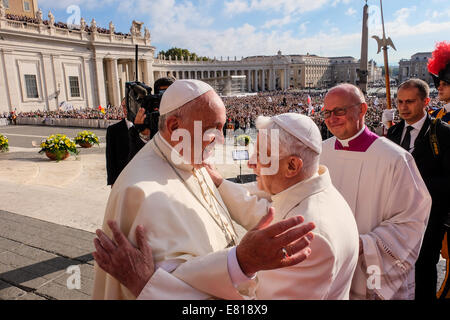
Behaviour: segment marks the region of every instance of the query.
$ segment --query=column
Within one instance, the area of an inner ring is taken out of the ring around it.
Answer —
[[[273,87],[273,69],[269,69],[268,74],[269,72],[268,77],[268,87],[269,91],[274,90]]]
[[[289,89],[290,85],[290,70],[288,67],[285,71],[286,79],[286,84],[285,89]]]
[[[245,71],[247,72],[246,77],[247,75],[247,91],[250,92],[251,90],[251,71],[249,70]]]
[[[59,107],[59,104],[63,101],[67,101],[66,92],[65,88],[66,84],[63,74],[62,67],[60,59],[60,57],[56,55],[52,55],[53,65],[55,83],[55,87],[58,93],[59,93],[57,98],[56,101],[57,106]],[[104,81],[103,83],[103,88],[104,86]]]
[[[106,106],[106,100],[105,83],[103,67],[103,58],[101,57],[95,57],[94,60],[95,68],[96,72],[96,91],[97,105]]]
[[[106,59],[108,67],[107,68],[108,90],[109,101],[112,105],[117,107],[120,106],[120,98],[119,81],[118,72],[117,59]]]
[[[258,92],[258,70],[254,70],[254,91],[257,92]]]
[[[51,70],[52,68],[51,63],[51,59],[50,55],[41,53],[42,70],[43,80],[43,96],[46,106],[46,110],[55,110],[57,107],[55,101],[55,91],[52,71]]]
[[[266,73],[264,69],[262,71],[262,90],[264,93],[265,89],[265,75]]]
[[[89,63],[90,60],[82,56],[82,60],[83,68],[82,68],[84,76],[84,83],[86,107],[94,107],[93,102],[92,90],[93,88],[91,80],[91,69]]]
[[[13,52],[12,50],[3,49],[3,55],[4,67],[7,81],[5,81],[6,86],[5,88],[9,103],[9,110],[13,112],[16,107],[20,110],[19,106],[20,98],[19,100],[20,95],[19,90],[19,79],[16,78],[17,70],[15,70],[15,66]]]
[[[153,89],[154,83],[154,75],[152,71],[152,60],[148,59],[146,59],[142,61],[142,62],[144,74],[143,82],[148,86],[152,87]]]

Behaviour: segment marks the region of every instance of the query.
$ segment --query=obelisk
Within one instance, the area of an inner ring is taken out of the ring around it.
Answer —
[[[367,0],[363,10],[362,34],[361,47],[361,51],[360,66],[358,71],[359,79],[359,86],[365,95],[367,92],[368,65],[368,7]]]

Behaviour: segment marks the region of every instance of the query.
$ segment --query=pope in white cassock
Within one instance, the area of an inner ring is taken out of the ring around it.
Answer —
[[[431,198],[410,153],[383,137],[379,137],[368,130],[364,123],[364,117],[368,107],[361,91],[353,85],[343,84],[331,89],[325,97],[323,114],[328,129],[336,136],[324,141],[321,159],[321,163],[329,168],[332,182],[345,198],[354,213],[360,236],[359,258],[352,284],[350,299],[414,299],[414,266],[418,256],[431,207]]]
[[[253,228],[272,205],[275,210],[274,222],[281,221],[297,216],[302,215],[306,221],[314,221],[316,227],[313,233],[314,239],[310,245],[311,253],[305,261],[282,269],[262,271],[258,272],[258,283],[255,296],[259,299],[349,299],[351,282],[358,258],[358,236],[357,227],[351,210],[339,192],[333,187],[327,168],[319,165],[322,140],[318,128],[310,118],[299,114],[289,113],[269,118],[260,116],[257,121],[259,131],[255,158],[257,163],[251,165],[258,177],[257,184],[240,185],[224,180],[213,168],[208,168],[210,174],[233,218],[247,229]],[[139,274],[139,268],[129,264],[134,259],[122,259],[120,264],[133,271],[121,277],[114,269],[109,269],[114,276],[122,281]],[[150,281],[139,295],[139,299],[152,299],[156,296],[146,294],[146,290],[152,286]],[[285,246],[285,254],[290,255],[290,246]],[[108,266],[100,262],[101,266],[108,270]]]
[[[259,130],[256,152],[256,164],[250,164],[257,176],[257,191],[254,184],[240,185],[215,177],[215,172],[210,172],[218,189],[234,220],[249,230],[258,222],[264,206],[275,208],[275,222],[294,216],[301,215],[308,221],[314,221],[316,227],[313,232],[314,238],[310,245],[311,255],[302,263],[283,269],[262,271],[258,272],[258,284],[256,292],[257,299],[289,299],[314,300],[327,299],[336,300],[349,299],[351,282],[358,258],[358,233],[356,223],[351,210],[345,200],[332,184],[328,169],[324,166],[319,166],[319,160],[322,147],[322,141],[319,129],[309,117],[294,113],[288,113],[270,117],[259,117],[256,122],[256,126]],[[267,144],[267,162],[264,158],[263,144]]]
[[[119,243],[108,242],[106,238],[112,236],[107,224],[107,220],[115,220],[118,227],[132,243],[139,246],[146,241],[152,248],[156,271],[147,277],[145,271],[138,272],[139,278],[149,283],[145,286],[123,285],[115,278],[108,274],[96,264],[93,299],[134,299],[140,294],[152,299],[250,299],[255,298],[256,272],[296,264],[306,259],[310,252],[308,236],[315,224],[309,223],[293,228],[302,222],[302,218],[287,219],[281,223],[267,226],[273,213],[262,212],[262,221],[242,239],[239,245],[227,208],[206,169],[202,167],[202,162],[213,147],[216,136],[210,132],[218,132],[220,138],[225,119],[225,108],[220,98],[210,86],[198,80],[177,80],[165,92],[161,101],[159,131],[150,142],[145,145],[125,168],[114,184],[107,204],[103,228],[106,234],[99,231],[100,237],[94,241],[97,250],[96,259],[103,256],[97,253],[105,249],[121,248]],[[145,240],[134,236],[141,225],[146,229]],[[293,257],[285,257],[281,248],[289,248]],[[122,269],[124,273],[132,273],[131,269]]]

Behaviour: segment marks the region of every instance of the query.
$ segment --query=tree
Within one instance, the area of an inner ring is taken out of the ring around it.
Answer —
[[[204,61],[208,61],[211,60],[207,57],[201,57],[194,53],[186,49],[176,48],[178,47],[174,47],[172,48],[167,50],[167,51],[162,50],[158,53],[166,57],[166,59],[170,59],[168,58],[171,57],[171,59],[175,59],[176,56],[179,61],[183,57],[184,60],[188,60],[187,59],[195,61],[198,60]]]

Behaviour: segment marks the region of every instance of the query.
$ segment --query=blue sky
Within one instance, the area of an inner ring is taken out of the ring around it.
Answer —
[[[53,12],[57,21],[66,21],[71,17],[77,19],[77,9],[89,24],[94,17],[98,26],[106,28],[112,20],[116,27],[116,31],[129,32],[132,20],[142,21],[150,30],[152,38],[152,45],[156,47],[156,52],[174,47],[185,48],[200,55],[212,57],[226,57],[260,55],[275,55],[279,49],[285,54],[315,54],[323,56],[360,56],[363,0],[197,0],[58,0],[42,0],[38,2],[46,17],[49,9]],[[392,38],[397,50],[389,50],[389,64],[396,64],[401,58],[408,58],[415,53],[433,50],[436,42],[450,39],[450,0],[440,0],[414,1],[410,0],[383,0],[383,6],[386,34]],[[382,35],[379,0],[369,0],[369,36]],[[376,40],[369,38],[369,59],[374,59],[379,65],[384,63],[382,53],[377,54]]]

